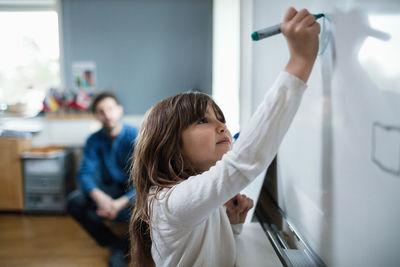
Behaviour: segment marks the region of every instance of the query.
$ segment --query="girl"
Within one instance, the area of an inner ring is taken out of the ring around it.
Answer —
[[[184,93],[166,99],[155,105],[146,115],[136,144],[132,174],[136,191],[136,202],[130,229],[132,249],[131,259],[133,266],[234,266],[236,255],[234,235],[240,233],[240,226],[253,203],[245,196],[237,194],[246,186],[262,171],[270,164],[296,112],[314,63],[318,49],[318,35],[320,28],[314,17],[305,10],[297,11],[290,7],[285,14],[281,29],[288,43],[290,54],[289,62],[274,84],[253,116],[247,128],[243,131],[231,151],[232,137],[226,127],[223,113],[210,97],[201,93]]]

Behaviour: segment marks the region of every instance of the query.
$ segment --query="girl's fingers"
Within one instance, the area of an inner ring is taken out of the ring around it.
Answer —
[[[287,22],[293,19],[293,18],[296,14],[297,12],[295,8],[291,7],[289,7],[286,12],[283,19],[284,22]]]
[[[292,19],[291,22],[294,23],[300,23],[306,16],[310,15],[310,14],[307,9],[303,9],[298,12],[297,13]]]
[[[321,33],[320,32],[320,24],[316,22],[315,21],[315,25],[312,26],[314,31],[316,31],[317,34]]]
[[[249,198],[245,195],[241,195],[239,196],[238,197],[238,208],[239,212],[245,212],[247,210],[251,209],[253,206],[253,200]]]
[[[249,198],[247,198],[245,212],[249,211],[252,207],[253,209],[253,200]]]
[[[248,204],[245,210],[239,214],[240,221],[243,222],[244,222],[245,219],[249,210],[253,207],[253,199],[252,201],[249,197],[247,202]]]
[[[239,197],[238,195],[238,205],[239,203],[238,207],[240,212],[242,212],[246,207],[246,197],[244,195],[240,195]]]
[[[315,22],[315,16],[311,14],[306,15],[303,19],[299,24],[300,26],[307,27],[312,26]]]
[[[227,208],[237,210],[235,211],[240,213],[250,209],[253,207],[253,200],[249,198],[245,195],[239,194],[237,194],[227,202],[224,204]]]
[[[254,205],[254,203],[252,199],[249,199],[248,210],[252,209]]]

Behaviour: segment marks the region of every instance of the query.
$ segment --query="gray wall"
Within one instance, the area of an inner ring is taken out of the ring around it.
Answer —
[[[72,63],[76,61],[95,61],[97,68],[97,88],[113,88],[124,107],[127,114],[143,114],[147,109],[160,100],[171,95],[194,88],[198,88],[207,93],[211,93],[212,73],[212,0],[62,0],[62,18],[65,79],[67,88],[72,88]]]

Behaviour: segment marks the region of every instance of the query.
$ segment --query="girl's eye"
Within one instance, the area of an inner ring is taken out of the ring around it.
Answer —
[[[208,122],[207,118],[203,118],[197,123],[201,124],[208,123]]]

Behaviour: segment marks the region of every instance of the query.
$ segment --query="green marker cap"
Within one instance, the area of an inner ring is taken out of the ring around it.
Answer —
[[[259,40],[259,36],[257,32],[253,32],[251,36],[252,40],[254,41],[258,41]]]
[[[316,19],[318,19],[325,16],[324,15],[323,13],[318,13],[320,14],[314,14],[315,18]]]

